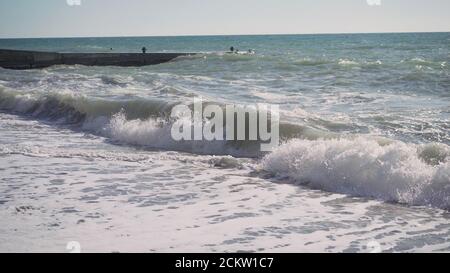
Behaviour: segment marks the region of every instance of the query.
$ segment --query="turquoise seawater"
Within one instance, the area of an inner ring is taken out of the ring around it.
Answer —
[[[218,102],[233,102],[248,103],[263,102],[280,104],[282,109],[290,112],[289,121],[298,124],[301,118],[292,113],[300,109],[324,118],[309,125],[316,128],[334,131],[356,133],[375,133],[417,143],[435,141],[449,143],[449,113],[450,79],[449,75],[450,47],[450,33],[412,33],[408,34],[362,34],[316,35],[233,36],[163,37],[40,39],[22,39],[0,40],[0,48],[66,52],[112,52],[135,52],[146,46],[149,52],[195,52],[206,53],[198,58],[138,69],[100,68],[84,68],[77,71],[84,76],[91,77],[103,73],[103,77],[118,76],[117,84],[122,85],[124,94],[129,88],[142,89],[137,96],[151,99],[158,98],[176,100],[193,94],[205,96]],[[104,85],[77,91],[93,97],[105,97],[115,99],[116,94],[107,91],[116,81],[107,79]],[[3,72],[2,79],[5,86],[20,84],[20,73]],[[255,55],[230,56],[222,54],[231,46],[244,51],[251,49],[256,51]],[[71,73],[75,69],[61,68],[50,69],[63,78],[67,69]],[[65,88],[52,83],[50,78],[49,89]],[[162,86],[174,90],[165,93],[159,90]],[[15,75],[13,80],[9,81],[9,75]],[[343,122],[335,122],[340,116]],[[64,84],[70,84],[71,78]],[[33,76],[26,72],[27,77]]]

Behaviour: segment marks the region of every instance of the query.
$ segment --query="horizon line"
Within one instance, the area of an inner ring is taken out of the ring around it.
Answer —
[[[25,39],[71,39],[94,38],[145,38],[152,37],[156,38],[179,37],[201,37],[224,36],[279,36],[302,35],[347,35],[370,34],[409,34],[442,33],[450,33],[450,30],[446,31],[413,31],[373,32],[340,32],[306,33],[278,33],[244,34],[193,34],[171,35],[148,35],[144,36],[138,35],[111,36],[51,36],[29,37],[0,37],[0,40]]]

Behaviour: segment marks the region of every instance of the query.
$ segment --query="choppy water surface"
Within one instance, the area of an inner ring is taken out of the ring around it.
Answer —
[[[194,57],[182,58],[166,64],[138,68],[58,66],[40,70],[16,71],[0,69],[0,198],[1,214],[0,251],[64,251],[67,241],[79,241],[86,250],[103,251],[369,251],[375,241],[386,251],[448,251],[450,247],[448,212],[450,205],[450,76],[450,33],[414,34],[181,37],[0,40],[0,48],[77,52],[124,52],[135,52],[144,45],[151,51],[204,52]],[[173,106],[199,96],[218,104],[235,103],[244,104],[267,103],[280,105],[283,145],[272,153],[262,154],[252,146],[208,142],[178,143],[170,139],[170,125],[163,122]],[[220,52],[232,45],[242,50],[255,49],[256,55],[231,55]]]

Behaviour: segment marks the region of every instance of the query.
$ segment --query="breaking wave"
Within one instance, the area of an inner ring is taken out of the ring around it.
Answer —
[[[91,98],[70,93],[51,93],[44,95],[26,94],[9,90],[0,89],[0,110],[18,114],[55,123],[73,126],[77,129],[103,136],[115,143],[142,146],[152,149],[174,151],[183,151],[197,154],[242,157],[261,157],[260,169],[281,179],[303,184],[322,190],[415,205],[430,205],[450,210],[450,147],[444,144],[433,144],[421,145],[366,136],[350,135],[340,135],[293,124],[280,124],[281,138],[287,142],[270,154],[261,154],[260,143],[248,141],[174,141],[171,136],[172,121],[169,117],[171,110],[177,103],[159,100],[139,99],[124,101],[116,101]],[[211,164],[220,167],[232,165],[236,162],[228,158],[212,159]]]
[[[257,157],[261,155],[259,141],[209,141],[205,140],[199,141],[175,141],[171,136],[172,125],[175,120],[170,118],[171,110],[177,103],[158,100],[140,99],[124,101],[116,101],[90,98],[69,93],[52,93],[44,95],[23,94],[19,92],[0,90],[0,110],[35,118],[62,125],[69,125],[81,130],[106,137],[117,143],[141,146],[148,148],[189,152],[199,154],[222,155],[231,155],[239,157]],[[287,135],[298,135],[304,133],[313,137],[315,133],[300,126],[285,125]]]
[[[326,191],[380,199],[386,201],[391,201],[414,205],[430,205],[446,209],[450,209],[450,150],[447,145],[439,144],[417,145],[394,141],[382,141],[365,137],[358,137],[353,139],[307,140],[294,139],[283,145],[262,160],[261,168],[279,178],[295,182]]]

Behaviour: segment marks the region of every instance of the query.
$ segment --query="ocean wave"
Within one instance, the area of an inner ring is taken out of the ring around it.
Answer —
[[[441,144],[415,145],[396,141],[381,142],[378,140],[365,137],[358,137],[353,139],[305,140],[295,139],[281,146],[275,151],[264,158],[261,164],[261,169],[286,180],[307,185],[311,187],[332,192],[368,197],[413,205],[429,205],[446,209],[450,209],[450,150],[448,146]]]
[[[44,95],[28,94],[12,91],[7,91],[0,89],[0,110],[44,120],[48,122],[65,125],[71,125],[80,130],[106,137],[117,143],[140,146],[155,149],[182,151],[199,154],[222,155],[231,155],[241,157],[256,157],[261,154],[259,141],[206,141],[175,141],[171,136],[171,130],[174,120],[170,118],[171,109],[179,103],[155,100],[140,99],[125,101],[116,101],[92,98],[71,93],[51,93]],[[303,132],[303,127],[291,127],[286,129],[287,134],[297,135]]]
[[[400,61],[400,64],[415,68],[417,70],[421,70],[425,68],[428,69],[441,70],[445,70],[446,68],[446,62],[441,60],[432,60],[419,57],[415,57],[415,58],[403,60]]]
[[[74,92],[52,92],[41,94],[25,93],[2,89],[0,87],[0,109],[15,113],[24,114],[38,118],[45,118],[51,120],[59,120],[68,123],[82,122],[87,119],[102,117],[110,117],[122,110],[126,111],[128,117],[133,118],[164,117],[168,115],[175,104],[167,101],[159,100],[142,99],[138,98],[127,100],[113,100],[99,99],[72,93]]]
[[[340,59],[338,62],[339,65],[346,66],[354,66],[359,65],[359,63],[355,61],[346,59]]]
[[[101,133],[117,131],[114,137],[126,142],[124,135],[132,131],[136,135],[126,137],[131,144],[147,145],[157,142],[156,138],[164,136],[157,134],[165,134],[164,138],[170,137],[171,115],[172,108],[182,102],[139,98],[128,100],[109,100],[89,97],[68,92],[64,92],[40,94],[24,93],[0,88],[0,110],[32,117],[62,124],[78,125],[84,130]],[[298,137],[310,139],[324,138],[334,136],[335,134],[303,125],[281,122],[280,127],[280,136],[283,140]],[[170,148],[166,145],[177,147],[172,143],[160,144],[160,148]],[[124,128],[122,133],[118,133],[120,128]],[[209,105],[214,102],[204,102]],[[192,103],[188,106],[193,108]]]
[[[259,153],[259,146],[256,142],[244,141],[228,141],[222,140],[209,141],[205,140],[197,141],[176,141],[171,136],[172,123],[165,120],[149,119],[144,120],[138,119],[129,120],[123,112],[119,112],[111,118],[108,124],[102,127],[102,135],[106,136],[117,142],[132,145],[142,146],[148,148],[180,151],[198,154],[209,155],[232,155],[238,157],[256,157]],[[99,127],[95,125],[93,128]]]
[[[252,141],[175,141],[171,136],[172,120],[168,118],[171,108],[178,103],[164,101],[141,99],[126,101],[101,100],[68,93],[50,93],[45,95],[29,94],[0,89],[0,110],[41,119],[55,123],[75,125],[76,129],[103,136],[113,143],[144,147],[149,149],[188,152],[194,154],[230,156],[250,158],[254,157],[262,158],[261,169],[275,175],[316,188],[333,192],[369,197],[415,205],[430,205],[446,209],[450,209],[450,147],[439,143],[421,145],[401,142],[390,139],[356,135],[349,135],[333,133],[295,124],[280,123],[280,136],[286,143],[270,154],[260,152],[260,143]],[[229,158],[212,158],[209,163],[215,167],[234,168],[239,166],[239,162]]]
[[[264,59],[267,57],[263,55],[258,55],[254,53],[250,53],[246,51],[240,51],[239,53],[219,52],[208,52],[195,55],[187,59],[197,60],[200,59],[205,59],[210,61],[231,62],[244,62],[253,60],[258,59]],[[174,60],[186,60],[186,57],[182,56],[184,57],[179,57]]]

